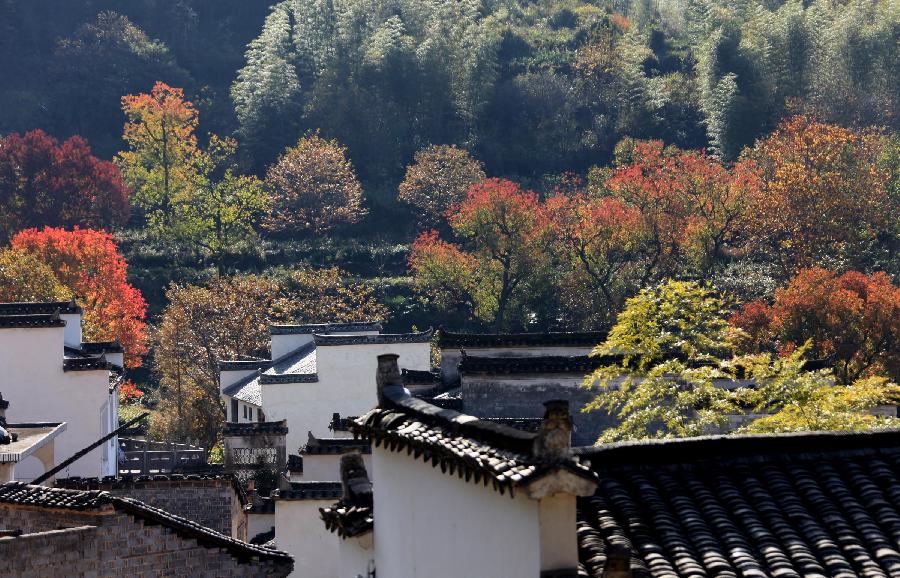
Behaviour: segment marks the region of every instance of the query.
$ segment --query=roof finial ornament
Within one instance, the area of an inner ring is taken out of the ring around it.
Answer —
[[[403,386],[402,376],[399,368],[398,361],[399,355],[388,353],[377,356],[378,364],[376,374],[376,380],[378,401],[379,405],[384,405],[387,400],[384,394],[385,387]]]
[[[569,458],[571,445],[571,436],[573,427],[572,420],[569,410],[569,404],[567,400],[551,400],[544,403],[545,411],[538,435],[534,441],[533,454],[538,458],[549,461],[555,461]]]
[[[341,455],[340,463],[340,472],[343,491],[342,501],[348,505],[363,506],[372,506],[372,495],[373,489],[361,454],[357,449]]]

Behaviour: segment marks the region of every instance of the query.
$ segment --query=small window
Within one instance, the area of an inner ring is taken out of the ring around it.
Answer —
[[[243,409],[243,416],[246,420],[248,416],[247,413],[247,407],[246,405],[242,405]]]
[[[253,419],[253,407],[250,407],[249,410],[249,420],[252,421]]]
[[[238,413],[238,401],[235,399],[231,399],[231,418],[233,422],[237,422],[239,418]]]

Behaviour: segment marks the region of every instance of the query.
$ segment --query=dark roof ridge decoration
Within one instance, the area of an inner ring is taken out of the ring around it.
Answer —
[[[124,353],[124,348],[118,340],[112,340],[114,341],[98,342],[82,342],[80,349],[86,353]]]
[[[301,481],[299,482],[290,482],[290,489],[280,489],[273,491],[272,496],[273,500],[333,500],[341,497],[343,493],[341,481]]]
[[[517,357],[491,357],[473,356],[464,354],[458,366],[460,374],[524,374],[547,373],[573,373],[582,374],[591,372],[598,368],[618,363],[623,359],[618,356],[539,356]]]
[[[82,308],[73,300],[68,301],[36,302],[12,302],[0,303],[0,316],[15,315],[24,315],[47,314],[51,315],[55,313],[66,314],[79,314],[83,313]]]
[[[66,321],[60,318],[58,314],[32,314],[4,315],[0,314],[0,328],[33,328],[56,327],[65,327]]]
[[[600,470],[618,467],[677,464],[683,466],[692,463],[701,464],[708,461],[762,461],[788,456],[793,460],[816,460],[825,456],[871,454],[883,452],[900,453],[900,429],[883,429],[866,431],[827,431],[739,435],[718,435],[676,439],[658,439],[622,442],[574,448],[574,453],[584,459],[590,460],[592,470]]]
[[[63,371],[93,371],[104,370],[108,371],[114,368],[113,364],[106,360],[105,354],[102,354],[98,357],[67,358],[63,360]]]
[[[0,486],[0,503],[19,505],[42,508],[53,508],[79,511],[98,510],[108,506],[131,515],[146,523],[157,524],[170,529],[182,537],[195,540],[204,547],[225,549],[242,564],[258,559],[279,564],[293,564],[293,557],[287,553],[250,544],[225,535],[192,521],[127,497],[115,496],[105,491],[87,491],[27,485],[21,482],[10,482]]]
[[[260,384],[274,384],[297,383],[314,383],[319,381],[317,373],[309,374],[300,373],[270,374],[263,373],[259,375],[259,380]]]
[[[8,408],[10,403],[9,400],[5,400],[2,395],[2,392],[0,392],[0,409],[4,410]]]
[[[382,327],[381,322],[369,320],[340,323],[300,324],[288,324],[270,325],[270,335],[295,335],[339,333],[344,332],[381,331]]]
[[[342,455],[340,466],[341,481],[343,489],[343,496],[339,501],[331,506],[320,509],[320,516],[328,530],[336,533],[343,539],[362,535],[372,531],[374,527],[373,494],[373,487],[368,475],[363,458],[360,454],[355,452]]]
[[[540,332],[518,333],[471,333],[453,332],[440,329],[436,332],[438,347],[452,349],[475,348],[509,347],[548,346],[576,346],[593,347],[606,341],[608,331],[574,332]]]
[[[218,369],[221,371],[256,370],[265,370],[272,366],[272,360],[258,359],[253,359],[251,360],[223,360],[218,362]]]
[[[428,370],[429,371],[401,368],[401,372],[404,383],[411,384],[439,384],[441,380],[439,372]]]
[[[396,334],[358,335],[332,335],[314,334],[314,342],[316,346],[332,346],[366,344],[387,344],[410,343],[430,343],[433,331],[430,327],[427,331]]]
[[[412,396],[401,386],[389,386],[382,389],[384,400],[379,406],[359,418],[355,423],[354,432],[372,441],[376,447],[384,446],[392,451],[400,451],[404,449],[445,472],[456,473],[467,481],[474,478],[475,482],[493,483],[494,489],[503,493],[517,486],[526,486],[553,471],[565,470],[591,484],[595,483],[595,475],[571,456],[561,459],[547,459],[534,455],[539,435],[486,421],[448,409],[442,409]]]
[[[356,450],[362,453],[371,454],[371,445],[369,441],[355,438],[318,438],[308,431],[308,441],[300,450],[300,455],[340,455],[351,450]]]
[[[289,430],[284,419],[279,421],[251,422],[241,423],[227,422],[223,429],[223,435],[228,436],[237,436],[274,435],[286,435]]]

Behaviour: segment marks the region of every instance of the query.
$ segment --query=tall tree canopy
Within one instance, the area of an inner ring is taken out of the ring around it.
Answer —
[[[645,289],[629,300],[605,342],[594,349],[593,355],[606,356],[611,362],[586,378],[584,385],[597,392],[596,398],[585,407],[585,411],[604,410],[617,417],[620,423],[601,434],[600,443],[628,439],[684,437],[733,431],[768,432],[815,430],[849,430],[900,425],[898,418],[873,415],[869,410],[900,395],[900,387],[879,376],[857,380],[848,385],[836,385],[830,371],[806,371],[803,347],[780,359],[767,354],[735,356],[736,334],[729,326],[726,303],[710,289],[692,282],[669,281]],[[747,416],[747,407],[763,417]]]
[[[791,273],[801,267],[813,265],[828,257],[846,259],[855,264],[865,261],[866,252],[874,239],[894,225],[888,216],[899,208],[888,193],[889,174],[877,163],[886,141],[881,136],[817,122],[805,117],[793,117],[780,125],[778,129],[747,153],[760,167],[765,186],[752,192],[750,199],[751,226],[758,248],[780,262],[785,271]]]
[[[416,152],[414,164],[407,167],[406,174],[398,189],[398,199],[415,207],[419,212],[418,218],[422,224],[438,225],[446,219],[448,210],[457,205],[463,200],[469,187],[483,180],[486,176],[480,163],[471,157],[467,151],[454,146],[439,146],[433,145]]]
[[[346,149],[334,140],[327,140],[316,134],[302,138],[294,147],[288,149],[268,171],[267,182],[273,192],[273,201],[267,226],[276,231],[308,231],[323,233],[339,225],[357,222],[367,212],[362,205],[362,189],[352,165],[346,156]]]
[[[820,267],[800,271],[785,288],[776,290],[772,306],[758,300],[747,304],[731,319],[733,323],[747,332],[753,350],[765,349],[789,352],[811,340],[810,355],[830,361],[841,383],[850,383],[865,375],[882,374],[900,381],[900,290],[884,272],[867,275],[853,271],[841,275]]]
[[[134,204],[142,210],[150,228],[160,235],[170,234],[177,222],[177,210],[192,193],[200,178],[197,169],[198,151],[195,133],[198,121],[197,111],[191,102],[185,100],[183,90],[157,81],[151,92],[122,97],[122,107],[128,120],[124,128],[123,138],[130,149],[119,153],[116,160],[127,180],[134,188]]]
[[[142,357],[147,351],[146,304],[140,292],[127,281],[127,262],[121,255],[111,235],[103,231],[76,228],[70,231],[47,227],[43,229],[27,229],[16,234],[10,243],[13,251],[42,263],[54,273],[57,283],[66,288],[84,309],[83,328],[85,339],[89,341],[107,341],[118,340],[125,349],[125,362],[128,367],[140,366]],[[25,284],[20,285],[14,280],[15,285],[0,292],[14,294],[12,300],[27,300],[32,293]],[[27,291],[27,294],[15,295],[18,290]]]
[[[419,288],[434,298],[440,306],[452,309],[462,303],[484,326],[497,330],[522,327],[528,323],[529,307],[534,305],[549,273],[549,221],[535,192],[520,189],[516,183],[492,178],[470,187],[466,198],[450,218],[450,224],[459,244],[441,240],[436,231],[423,233],[414,242],[410,258],[410,265]]]
[[[7,240],[16,232],[25,228],[46,226],[67,227],[78,225],[85,227],[112,228],[125,224],[129,215],[129,189],[125,184],[117,167],[111,163],[94,158],[87,142],[79,136],[72,137],[61,143],[41,130],[35,130],[22,135],[16,133],[0,138],[0,240]]]

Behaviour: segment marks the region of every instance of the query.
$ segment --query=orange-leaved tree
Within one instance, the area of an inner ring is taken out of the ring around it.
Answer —
[[[134,189],[133,201],[143,212],[148,224],[157,235],[166,236],[171,234],[177,222],[177,210],[199,183],[197,138],[194,133],[198,122],[197,110],[190,101],[185,100],[183,90],[171,87],[162,82],[157,82],[149,94],[144,93],[122,97],[122,107],[128,120],[124,128],[123,138],[130,149],[118,154],[116,161],[128,182]]]
[[[413,244],[409,262],[419,288],[436,300],[439,305],[448,309],[462,303],[473,317],[486,326],[497,330],[521,327],[527,323],[528,307],[533,298],[539,294],[549,268],[550,229],[547,214],[535,193],[521,189],[517,184],[506,180],[491,178],[469,188],[465,201],[448,212],[449,221],[458,243],[441,240],[436,231],[424,232]]]
[[[685,151],[672,146],[667,147],[660,141],[637,141],[626,139],[617,146],[618,166],[604,185],[608,192],[639,211],[646,240],[642,285],[652,280],[685,272],[708,274],[721,259],[741,245],[747,194],[760,186],[755,166],[749,160],[728,167],[701,151]]]
[[[483,180],[486,176],[481,163],[471,157],[467,150],[453,146],[439,145],[431,145],[415,153],[415,163],[407,168],[405,177],[398,189],[398,198],[419,210],[419,222],[435,225],[442,223],[449,208],[458,204],[463,200],[469,187]]]
[[[12,250],[35,258],[52,270],[58,283],[68,289],[76,300],[84,309],[84,337],[90,341],[105,341],[118,340],[125,349],[125,362],[128,367],[140,366],[142,357],[147,351],[146,304],[139,290],[127,281],[127,263],[120,253],[111,235],[103,231],[77,228],[71,231],[47,227],[43,229],[27,229],[14,236],[11,242]]]
[[[567,326],[588,328],[609,325],[624,303],[626,297],[638,289],[637,282],[647,241],[640,211],[617,198],[608,196],[595,196],[582,192],[571,194],[558,194],[547,200],[546,209],[551,219],[553,236],[565,265],[563,276],[560,281],[563,303],[562,312],[571,318],[564,321]]]
[[[816,122],[806,117],[798,116],[786,120],[769,136],[745,154],[760,167],[764,183],[750,198],[751,229],[758,248],[777,260],[788,275],[817,263],[823,256],[839,256],[854,262],[865,250],[867,243],[892,224],[889,190],[890,174],[878,161],[886,141],[879,135]]]
[[[116,165],[93,156],[87,141],[76,135],[61,143],[41,130],[35,130],[22,135],[14,133],[0,139],[0,240],[7,241],[17,230],[39,226],[74,226],[106,228],[123,225],[129,217],[129,191]]]
[[[785,288],[777,290],[773,305],[757,301],[746,303],[730,322],[746,331],[751,349],[779,349],[784,354],[811,340],[810,355],[829,360],[834,366],[836,375],[842,383],[850,383],[863,376],[888,373],[894,379],[900,379],[900,288],[893,284],[888,276],[881,272],[868,275],[853,271],[841,274],[820,268],[800,270]]]

